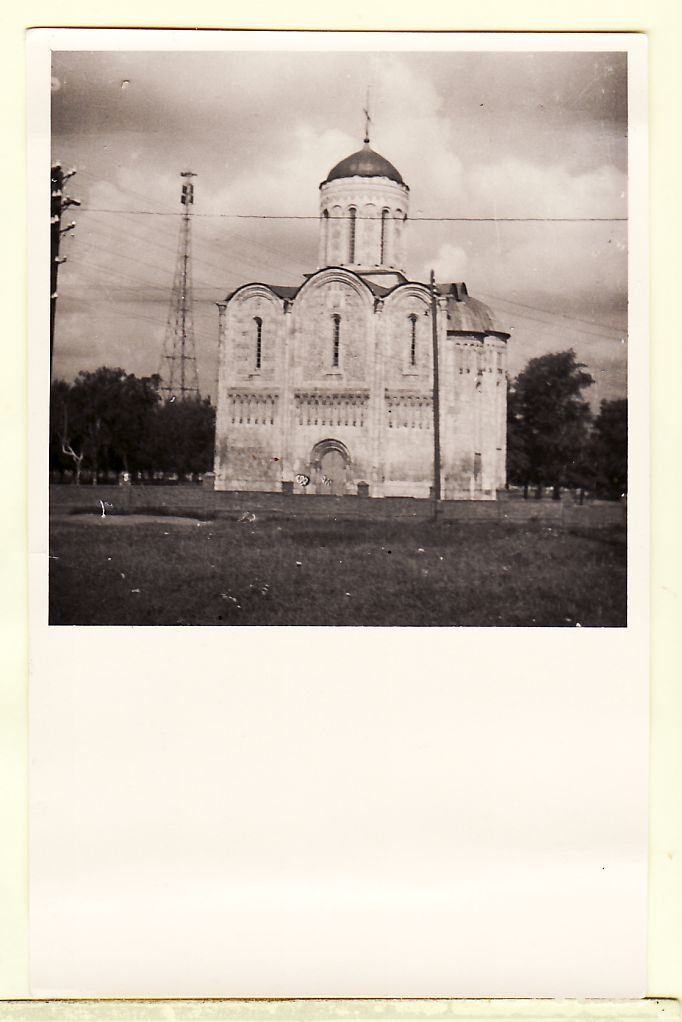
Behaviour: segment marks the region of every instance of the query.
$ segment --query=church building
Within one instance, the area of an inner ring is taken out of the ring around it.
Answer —
[[[371,148],[367,137],[362,149],[337,163],[320,185],[319,266],[297,287],[256,282],[244,284],[219,303],[219,363],[214,487],[219,490],[429,498],[434,486],[434,388],[432,316],[437,326],[441,498],[448,500],[493,499],[505,482],[506,434],[506,346],[509,334],[497,323],[487,305],[470,296],[464,283],[428,284],[408,279],[404,271],[409,189],[396,168]]]

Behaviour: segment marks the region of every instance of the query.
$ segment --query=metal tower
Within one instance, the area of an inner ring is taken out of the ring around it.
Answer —
[[[191,209],[194,199],[194,187],[190,179],[197,175],[190,171],[183,171],[180,176],[184,179],[182,186],[181,202],[184,207],[181,224],[175,273],[161,361],[160,375],[162,380],[161,389],[169,400],[199,398],[199,391],[193,320],[193,305],[191,263]]]

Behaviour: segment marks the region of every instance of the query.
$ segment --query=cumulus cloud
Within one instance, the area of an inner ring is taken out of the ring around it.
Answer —
[[[604,165],[587,173],[571,173],[567,167],[559,163],[544,165],[513,158],[493,162],[474,165],[467,174],[466,185],[467,203],[473,216],[528,217],[622,217],[626,215],[627,177],[614,166]]]
[[[430,264],[438,281],[459,281],[465,278],[469,260],[466,252],[459,246],[446,242],[440,246],[435,258]],[[424,277],[428,276],[424,272]]]
[[[623,217],[627,208],[624,107],[626,66],[618,55],[581,54],[311,53],[120,54],[57,54],[54,71],[62,86],[54,95],[55,157],[81,168],[72,190],[83,202],[75,235],[65,238],[65,253],[74,259],[60,270],[61,313],[58,321],[57,370],[90,358],[127,364],[132,371],[156,370],[179,234],[180,170],[197,171],[193,248],[197,335],[204,378],[212,385],[215,366],[215,300],[248,279],[293,284],[317,265],[318,185],[333,165],[361,145],[366,84],[372,82],[372,146],[398,167],[411,190],[406,273],[424,281],[433,267],[440,279],[465,279],[472,294],[524,304],[499,306],[514,327],[513,356],[587,343],[613,380],[626,359],[606,341],[582,341],[574,318],[606,323],[626,322],[627,224],[466,223],[449,217]],[[233,213],[303,219],[230,220]],[[133,209],[174,215],[127,215]],[[543,307],[556,314],[539,324]],[[86,212],[87,208],[118,210],[112,214]]]

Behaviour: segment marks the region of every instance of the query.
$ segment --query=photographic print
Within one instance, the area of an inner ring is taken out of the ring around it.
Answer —
[[[273,48],[177,50],[53,49],[51,70],[50,621],[54,625],[623,626],[627,625],[628,351],[628,52],[564,47],[521,50],[411,49],[333,47],[287,50],[284,35]]]
[[[646,42],[633,35],[206,32],[44,29],[29,33],[31,502],[30,863],[31,990],[39,997],[351,998],[640,997],[645,990],[648,752]]]

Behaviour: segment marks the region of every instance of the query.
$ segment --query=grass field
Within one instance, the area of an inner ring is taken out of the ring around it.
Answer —
[[[407,520],[259,519],[252,523],[223,520],[200,522],[190,519],[125,520],[90,516],[51,522],[50,577],[50,624],[191,625],[557,626],[624,626],[626,622],[626,540],[624,527],[584,531],[540,523],[438,522]]]

